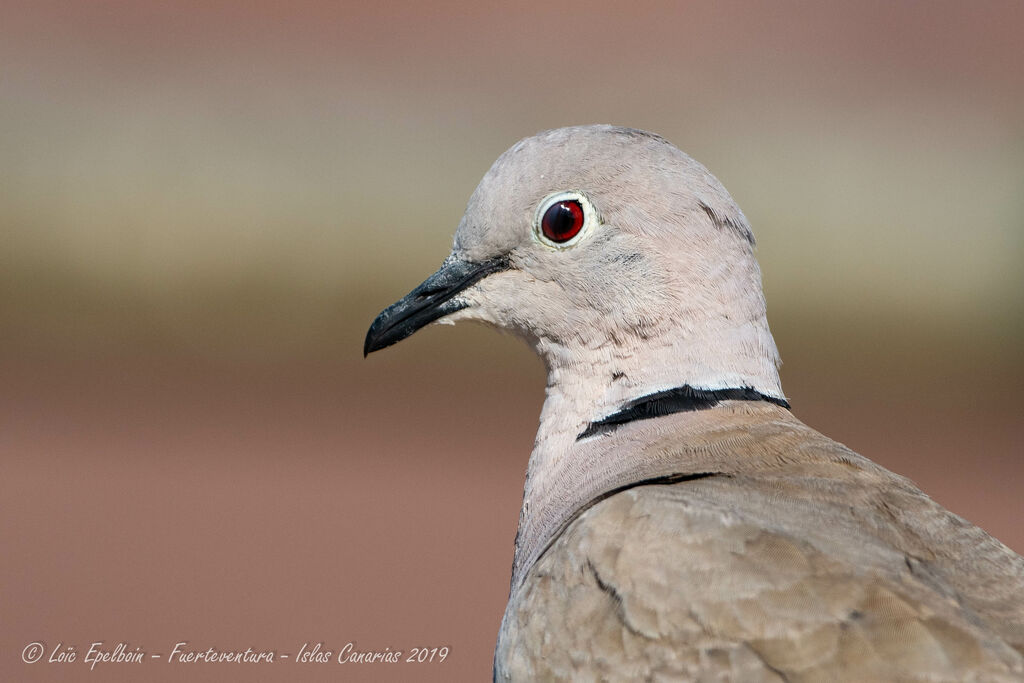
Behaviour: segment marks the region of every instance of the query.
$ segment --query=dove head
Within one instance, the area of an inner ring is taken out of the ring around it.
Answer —
[[[548,397],[576,423],[586,423],[637,397],[686,385],[703,389],[751,388],[768,396],[781,397],[776,348],[767,324],[759,269],[753,254],[753,237],[745,217],[721,184],[701,165],[656,134],[606,125],[556,129],[522,140],[498,158],[473,193],[455,236],[453,251],[438,272],[376,319],[366,339],[365,353],[399,341],[429,322],[481,321],[510,331],[526,339],[544,359],[549,373]]]

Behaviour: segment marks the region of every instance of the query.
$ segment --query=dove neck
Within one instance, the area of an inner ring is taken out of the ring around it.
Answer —
[[[602,436],[603,429],[592,429],[646,399],[667,392],[691,391],[700,399],[693,409],[715,405],[718,401],[733,399],[754,400],[765,399],[781,405],[785,403],[777,370],[777,349],[764,319],[730,327],[707,324],[697,330],[638,340],[631,344],[602,343],[590,348],[573,347],[548,340],[535,340],[535,345],[548,370],[546,397],[541,413],[540,424],[529,463],[521,519],[546,498],[563,496],[562,488],[589,475],[573,452]],[[620,459],[628,459],[631,454],[609,451],[603,456],[608,462],[596,463],[598,468],[617,468]]]
[[[741,401],[750,406],[787,407],[777,372],[777,352],[766,322],[760,325],[747,325],[729,335],[707,326],[710,339],[696,339],[693,334],[658,344],[656,339],[644,339],[643,351],[604,343],[588,350],[535,339],[535,346],[547,365],[548,379],[538,432],[528,468],[516,546],[516,577],[521,576],[535,558],[540,538],[548,538],[585,496],[605,489],[604,483],[628,481],[634,472],[653,466],[642,461],[646,450],[635,440],[639,424],[645,419],[655,431],[662,422],[676,430],[690,424],[704,424],[705,418],[695,419],[723,401]],[[669,401],[654,406],[649,414],[618,421],[620,417],[640,405],[642,410],[664,398]],[[678,433],[680,440],[687,441],[687,428]],[[715,358],[698,350],[707,348],[715,352]]]
[[[700,409],[724,400],[765,400],[786,406],[777,370],[778,354],[766,321],[762,318],[735,325],[708,323],[685,333],[675,330],[658,337],[633,340],[632,344],[604,342],[592,348],[573,347],[544,340],[537,341],[536,346],[547,367],[546,399],[542,410],[539,429],[530,465],[530,472],[567,457],[578,439],[590,437],[631,419],[643,419],[680,410]]]

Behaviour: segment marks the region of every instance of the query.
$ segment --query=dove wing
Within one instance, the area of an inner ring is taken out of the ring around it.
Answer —
[[[793,420],[797,427],[778,420],[774,430],[805,430],[781,440],[791,448],[774,454],[718,431],[719,451],[732,442],[738,447],[735,457],[717,454],[718,473],[673,484],[641,484],[605,497],[578,514],[535,563],[510,599],[496,653],[497,680],[571,680],[916,681],[1019,680],[1024,679],[1024,561],[995,539],[930,500],[912,484]]]

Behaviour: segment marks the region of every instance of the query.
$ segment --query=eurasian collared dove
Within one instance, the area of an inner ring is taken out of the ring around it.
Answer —
[[[725,189],[706,169],[658,135],[607,125],[551,130],[518,142],[493,164],[470,199],[450,253],[440,270],[374,320],[366,339],[366,354],[394,343],[433,321],[479,320],[513,331],[527,340],[545,361],[549,377],[539,430],[529,463],[517,537],[510,596],[495,649],[495,680],[979,681],[1024,679],[1024,559],[981,530],[932,501],[910,482],[807,427],[792,415],[781,388],[749,223]]]

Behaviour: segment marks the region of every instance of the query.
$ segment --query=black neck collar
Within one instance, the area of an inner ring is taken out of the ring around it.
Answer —
[[[611,431],[621,425],[634,421],[655,418],[675,413],[702,410],[714,407],[721,401],[731,400],[752,401],[765,401],[789,409],[790,405],[785,399],[769,396],[749,387],[710,390],[694,388],[687,384],[680,387],[644,396],[626,403],[620,410],[598,421],[589,423],[579,435],[577,440]]]

